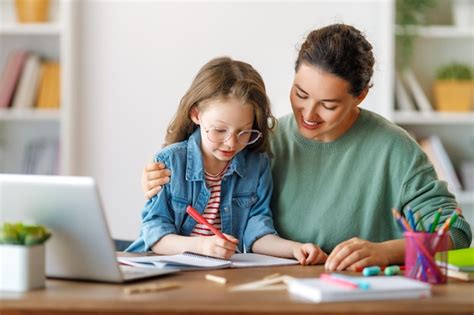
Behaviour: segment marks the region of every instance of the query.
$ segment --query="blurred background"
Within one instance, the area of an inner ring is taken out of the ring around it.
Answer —
[[[141,210],[145,202],[140,182],[142,169],[162,145],[166,128],[180,100],[200,67],[211,58],[226,55],[249,62],[261,73],[266,83],[275,116],[279,117],[290,112],[289,94],[298,47],[311,30],[332,23],[352,24],[363,32],[374,47],[376,62],[372,88],[362,107],[375,111],[411,132],[431,159],[440,178],[447,181],[450,189],[457,197],[467,219],[474,225],[474,116],[473,112],[474,22],[474,0],[397,0],[255,1],[205,1],[59,0],[0,0],[0,173],[54,174],[91,176],[97,179],[113,238],[135,239],[138,234]]]

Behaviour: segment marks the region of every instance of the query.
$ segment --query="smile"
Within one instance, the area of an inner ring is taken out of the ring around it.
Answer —
[[[320,126],[323,122],[324,121],[319,122],[315,121],[311,121],[305,120],[302,116],[302,123],[305,128],[310,129],[314,129]]]

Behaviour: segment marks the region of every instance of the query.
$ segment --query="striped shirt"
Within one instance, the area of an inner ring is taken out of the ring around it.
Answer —
[[[202,215],[204,218],[218,230],[221,231],[221,221],[220,212],[221,190],[221,186],[223,175],[228,166],[226,166],[223,171],[216,175],[208,174],[210,173],[205,172],[205,180],[210,192],[210,197],[207,205]],[[190,235],[193,236],[213,236],[214,234],[209,228],[202,224],[197,223]]]

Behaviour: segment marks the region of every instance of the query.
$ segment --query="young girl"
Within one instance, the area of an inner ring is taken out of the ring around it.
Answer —
[[[155,156],[155,160],[164,162],[174,175],[160,193],[147,202],[142,213],[142,226],[139,238],[126,251],[141,252],[151,250],[158,254],[176,254],[188,251],[229,259],[237,249],[281,257],[295,257],[302,265],[323,263],[327,256],[320,248],[310,243],[304,244],[283,239],[277,236],[269,206],[272,189],[268,137],[275,120],[271,113],[262,78],[253,67],[246,63],[224,57],[211,60],[200,70],[189,89],[182,99],[176,114],[169,126],[165,140],[165,148]],[[199,224],[185,212],[188,205],[194,207],[213,226],[224,233],[226,240],[214,235],[205,225]]]

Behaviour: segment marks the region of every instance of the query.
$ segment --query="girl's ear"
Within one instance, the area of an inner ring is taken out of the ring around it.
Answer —
[[[197,106],[193,106],[191,109],[190,113],[190,117],[193,122],[197,125],[201,124],[200,123],[199,116],[199,111]]]

